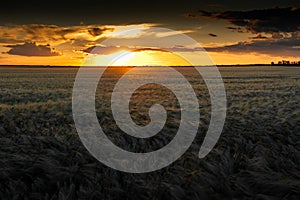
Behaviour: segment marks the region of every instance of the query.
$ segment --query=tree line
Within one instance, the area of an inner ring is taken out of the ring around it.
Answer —
[[[293,61],[285,60],[280,60],[282,61],[278,61],[276,64],[275,62],[271,62],[271,65],[300,65],[300,61]]]

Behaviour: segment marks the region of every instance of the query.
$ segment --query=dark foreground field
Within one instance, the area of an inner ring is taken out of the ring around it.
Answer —
[[[210,105],[206,87],[191,68],[179,69],[190,81],[198,95],[201,114],[201,125],[196,139],[185,155],[169,166],[161,170],[144,174],[132,174],[116,171],[104,165],[91,156],[82,144],[77,135],[72,116],[72,89],[77,69],[57,68],[46,69],[38,68],[18,68],[0,67],[0,199],[198,199],[277,199],[296,200],[300,198],[300,67],[246,67],[236,68],[226,67],[220,69],[224,80],[228,98],[228,112],[222,135],[213,151],[203,159],[198,159],[198,153],[209,122]],[[131,107],[132,118],[139,124],[147,124],[149,118],[145,114],[149,104],[158,102],[144,102],[155,94],[155,100],[164,105],[168,111],[168,120],[166,126],[158,136],[148,140],[134,139],[122,133],[115,124],[110,111],[109,95],[117,79],[124,73],[127,69],[109,69],[100,82],[97,97],[97,112],[99,121],[109,138],[116,144],[127,150],[137,152],[145,152],[157,149],[168,143],[176,133],[180,118],[178,103],[171,92],[161,87],[146,85],[132,98]]]

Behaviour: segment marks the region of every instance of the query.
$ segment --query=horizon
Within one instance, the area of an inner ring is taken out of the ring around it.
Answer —
[[[17,65],[11,64],[0,64],[0,67],[46,67],[44,68],[51,67],[69,67],[74,68],[87,67],[110,67],[114,68],[123,67],[204,67],[215,66],[220,67],[224,66],[228,67],[245,66],[300,66],[300,64],[299,63],[293,64],[294,63],[288,64],[283,64],[273,63],[275,64],[269,63],[250,63],[248,64],[226,64],[206,65],[196,65],[198,66],[190,65],[129,65],[111,66],[99,65],[99,66],[79,65],[44,65],[34,64],[30,65],[26,64],[15,64]]]
[[[188,56],[192,57],[204,51],[215,65],[247,65],[255,63],[266,64],[283,60],[300,60],[300,24],[297,20],[300,16],[300,2],[293,0],[287,2],[267,0],[263,2],[256,0],[251,3],[240,4],[233,0],[229,3],[217,0],[213,3],[205,1],[201,2],[193,0],[187,4],[175,1],[171,4],[167,2],[138,3],[120,2],[101,4],[96,2],[78,5],[60,1],[60,6],[47,3],[45,5],[35,4],[29,2],[14,4],[7,2],[3,4],[7,9],[0,13],[0,65],[39,65],[62,66],[81,66],[88,56],[94,55],[104,60],[114,56],[118,57],[122,53],[128,53],[129,57],[117,62],[116,65],[187,65],[184,60],[173,55],[177,53],[184,57]],[[181,43],[180,34],[186,35],[194,39],[195,43]],[[152,28],[165,27],[172,30],[168,33],[159,31],[155,33],[151,32]],[[199,58],[197,65],[208,65],[213,64]],[[177,46],[171,41],[178,41]]]

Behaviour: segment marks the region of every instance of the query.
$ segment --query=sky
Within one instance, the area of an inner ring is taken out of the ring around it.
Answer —
[[[35,1],[9,2],[1,3],[0,22],[0,64],[5,65],[87,65],[106,65],[108,61],[115,60],[112,65],[190,65],[185,58],[192,58],[197,65],[216,64],[244,64],[277,62],[284,59],[294,61],[300,60],[300,0],[257,0],[247,1],[223,0],[147,1],[60,1]],[[182,35],[186,35],[194,40],[184,41]]]

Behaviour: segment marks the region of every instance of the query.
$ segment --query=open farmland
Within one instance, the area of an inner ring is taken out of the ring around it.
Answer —
[[[82,144],[77,135],[72,115],[72,89],[78,68],[0,67],[0,199],[147,199],[273,199],[299,199],[300,193],[300,67],[256,67],[224,67],[220,69],[226,87],[228,106],[226,122],[221,137],[212,152],[203,159],[198,159],[198,152],[209,123],[210,101],[205,84],[191,68],[177,68],[190,81],[199,99],[201,118],[199,132],[193,144],[183,156],[171,165],[161,170],[144,174],[132,174],[116,171],[104,165],[91,156]],[[180,107],[172,92],[165,88],[150,84],[142,87],[133,94],[130,113],[137,124],[144,125],[149,122],[148,109],[153,103],[160,103],[168,110],[168,119],[166,125],[158,135],[150,139],[136,139],[122,133],[114,122],[110,108],[110,97],[113,87],[119,78],[126,72],[127,68],[110,68],[100,80],[96,104],[98,120],[109,138],[117,145],[129,151],[138,152],[146,152],[158,149],[168,143],[175,136],[180,120]],[[154,96],[154,100],[146,101]],[[144,74],[149,69],[145,67]]]

